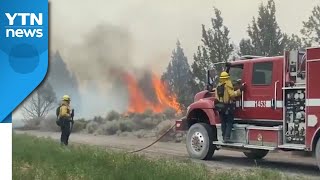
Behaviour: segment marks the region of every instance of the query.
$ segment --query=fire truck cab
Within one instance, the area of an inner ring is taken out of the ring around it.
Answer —
[[[223,143],[221,133],[221,124],[218,112],[214,109],[214,89],[209,88],[196,94],[194,98],[194,102],[187,108],[186,116],[181,119],[176,121],[176,131],[187,131],[186,142],[187,150],[191,158],[202,159],[210,159],[216,150],[225,148],[243,151],[247,158],[260,159],[266,156],[269,151],[279,150],[288,151],[304,151],[313,152],[320,169],[320,119],[320,71],[320,47],[307,48],[305,52],[297,51],[285,51],[283,56],[273,57],[253,57],[247,56],[227,64],[225,68],[233,81],[240,80],[245,86],[243,93],[236,101],[236,106],[235,119],[231,136],[231,143]],[[208,87],[210,87],[210,71],[208,71]]]

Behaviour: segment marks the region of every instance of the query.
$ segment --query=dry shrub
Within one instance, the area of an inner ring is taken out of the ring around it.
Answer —
[[[118,134],[117,132],[117,135],[121,137],[126,137],[131,136],[134,134],[131,132],[121,132]]]
[[[137,129],[137,128],[134,122],[130,120],[119,120],[119,130],[122,132],[131,132]]]
[[[161,121],[161,120],[150,117],[149,117],[142,119],[133,121],[137,124],[138,128],[139,129],[143,129],[150,130],[156,127]]]
[[[166,119],[172,119],[176,117],[176,114],[175,116],[176,112],[175,110],[171,108],[167,108],[163,113]]]
[[[104,124],[99,126],[98,130],[96,132],[97,134],[102,135],[112,135],[116,134],[119,129],[119,122],[115,121],[108,121]]]
[[[178,132],[180,133],[176,133],[176,135],[175,142],[180,143],[180,142],[185,143],[186,141],[186,132]]]
[[[151,110],[146,110],[145,112],[141,113],[135,113],[131,114],[130,120],[131,119],[134,121],[139,121],[143,119],[150,118],[151,118],[155,115],[154,114]]]
[[[81,120],[76,120],[74,121],[73,130],[71,131],[76,132],[80,132],[86,129],[86,127],[88,123],[88,121],[83,120],[85,119],[79,119]]]
[[[137,137],[138,138],[145,138],[147,133],[146,131],[141,129],[142,130],[140,130],[133,132],[133,135]]]
[[[171,118],[175,116],[175,111],[171,109],[167,109],[164,113],[154,113],[150,110],[148,110],[143,113],[129,113],[125,115],[121,115],[115,111],[110,111],[105,119],[101,117],[96,117],[87,124],[86,127],[88,133],[92,133],[100,135],[111,135],[126,136],[131,135],[139,137],[137,138],[148,137],[152,137],[157,135],[163,131],[157,129],[164,129],[164,131],[169,128],[167,124],[171,121],[165,121],[166,119]],[[160,126],[158,125],[163,122]]]
[[[107,115],[106,120],[108,121],[119,120],[120,118],[120,114],[118,112],[114,111],[110,111]]]
[[[27,130],[39,130],[40,127],[38,126],[40,126],[41,118],[34,118],[32,119],[24,120],[24,124],[23,128],[20,129]]]
[[[97,122],[95,123],[101,124],[106,121],[105,120],[105,119],[100,116],[95,116],[92,121]]]
[[[40,122],[40,130],[43,131],[48,131],[57,132],[61,131],[60,127],[56,124],[56,120],[57,120],[56,116],[52,115],[50,116],[49,116]],[[87,124],[87,122],[83,119],[79,119],[81,120],[75,120],[74,123],[73,127],[72,132],[79,132],[85,129]]]
[[[98,130],[99,124],[98,123],[94,121],[91,121],[87,123],[86,128],[86,132],[90,134],[92,134],[96,131]]]
[[[173,122],[169,120],[164,120],[166,121],[162,121],[156,128],[156,134],[157,138],[158,138],[168,131],[171,128],[173,124]],[[175,136],[176,134],[172,128],[160,141],[166,142],[167,141],[171,141],[175,140]]]
[[[43,119],[40,123],[40,130],[43,131],[47,131],[56,132],[60,131],[60,127],[56,124],[56,120],[57,120],[56,116],[52,115],[49,115],[47,118]]]

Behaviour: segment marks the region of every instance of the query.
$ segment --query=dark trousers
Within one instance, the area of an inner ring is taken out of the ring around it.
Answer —
[[[61,139],[60,137],[61,144],[68,145],[68,142],[71,131],[71,122],[70,120],[62,119],[61,121],[60,119],[61,127],[60,125],[61,129]]]
[[[234,114],[229,112],[227,113],[221,113],[220,115],[221,123],[221,127],[223,140],[230,140],[231,133],[232,131],[234,118]]]

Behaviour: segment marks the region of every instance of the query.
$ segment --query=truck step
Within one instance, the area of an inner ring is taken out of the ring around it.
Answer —
[[[285,144],[277,146],[282,149],[289,149],[304,150],[306,148],[304,144]]]
[[[242,147],[245,145],[242,143],[226,143],[219,141],[213,141],[213,144],[218,145],[229,146],[238,147]]]
[[[219,146],[221,147],[225,146],[228,147],[243,148],[252,149],[258,149],[269,150],[271,151],[276,150],[276,147],[265,146],[251,145],[240,143],[226,143],[219,141],[213,141],[213,144],[217,145],[219,148]]]

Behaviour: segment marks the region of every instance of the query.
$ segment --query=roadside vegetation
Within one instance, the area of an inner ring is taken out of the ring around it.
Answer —
[[[92,119],[79,119],[75,120],[75,123],[73,128],[73,132],[93,134],[94,135],[114,135],[123,137],[128,136],[134,136],[138,138],[145,138],[158,137],[165,133],[173,124],[175,119],[180,118],[175,115],[175,111],[171,109],[168,109],[162,113],[154,113],[148,109],[143,113],[137,113],[121,114],[115,111],[111,111],[107,113],[105,117],[97,116]],[[55,116],[49,116],[46,118],[36,118],[26,121],[25,126],[19,129],[26,130],[32,130],[49,131],[56,132],[60,131],[59,127],[55,124],[56,118]],[[160,141],[168,141],[179,142],[183,141],[184,134],[179,134],[172,130]]]
[[[105,149],[97,147],[81,145],[66,147],[62,147],[56,142],[50,139],[38,138],[26,135],[19,135],[13,134],[13,179],[45,179],[52,180],[75,179],[79,180],[84,179],[148,179],[181,179],[186,180],[190,179],[195,180],[212,179],[225,180],[238,179],[248,180],[287,179],[293,179],[284,176],[277,172],[273,171],[257,169],[242,171],[229,170],[227,171],[218,170],[210,171],[203,165],[193,163],[189,161],[167,160],[161,159],[153,160],[140,155],[128,154],[120,152],[105,151]]]

